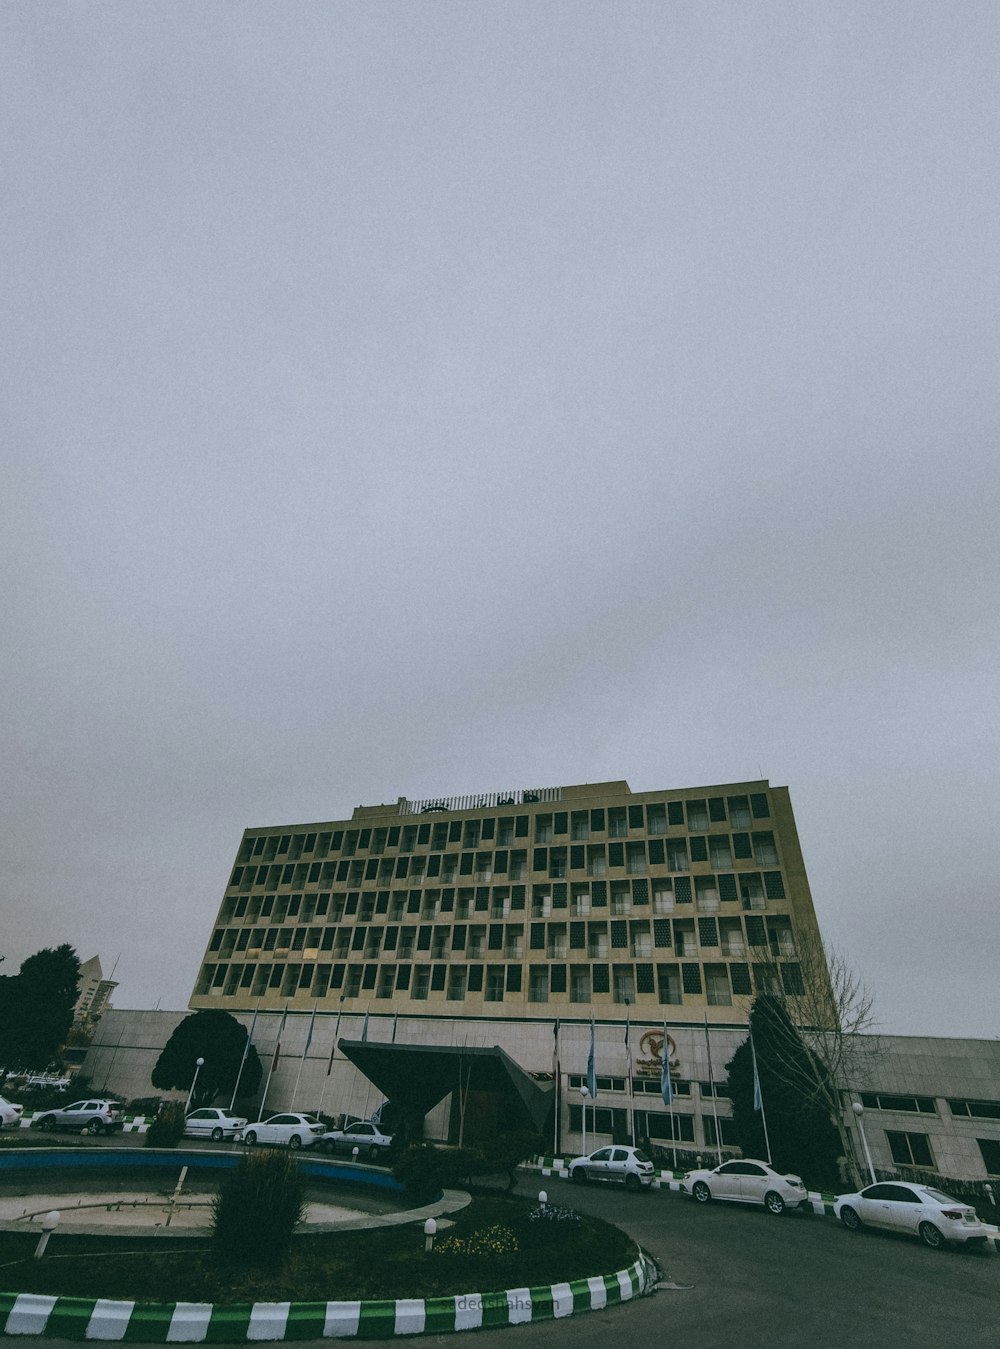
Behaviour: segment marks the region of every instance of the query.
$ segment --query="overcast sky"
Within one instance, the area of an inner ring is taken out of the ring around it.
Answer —
[[[118,969],[117,1006],[185,1008],[244,827],[345,818],[357,803],[624,778],[639,791],[765,778],[789,786],[821,927],[874,985],[885,1031],[994,1037],[998,1035],[998,564],[1000,309],[1000,5],[985,3],[516,1],[11,3],[0,11],[3,491],[0,506],[4,970],[62,940]]]

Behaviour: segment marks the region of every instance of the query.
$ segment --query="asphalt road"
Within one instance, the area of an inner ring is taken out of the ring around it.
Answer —
[[[606,1349],[609,1340],[625,1337],[637,1346],[675,1345],[690,1349],[952,1349],[1000,1349],[1000,1255],[993,1252],[931,1251],[912,1240],[876,1232],[849,1233],[833,1220],[790,1213],[775,1219],[760,1209],[714,1203],[704,1207],[671,1192],[631,1195],[616,1187],[590,1186],[585,1189],[533,1174],[519,1182],[519,1193],[534,1194],[544,1187],[550,1199],[608,1219],[628,1231],[661,1264],[663,1285],[655,1294],[607,1311],[577,1315],[556,1322],[473,1332],[462,1340],[479,1349],[549,1346],[553,1349]],[[455,1345],[458,1336],[420,1336],[416,1344]],[[47,1340],[47,1345],[70,1345],[70,1341]],[[399,1344],[396,1339],[364,1344]],[[331,1340],[314,1342],[329,1349]]]

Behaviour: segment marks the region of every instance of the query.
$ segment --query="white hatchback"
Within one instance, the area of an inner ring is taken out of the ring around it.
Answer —
[[[249,1146],[259,1143],[284,1144],[293,1150],[314,1145],[325,1131],[325,1125],[311,1116],[299,1113],[282,1113],[270,1117],[266,1120],[254,1122],[243,1129],[236,1137]]]
[[[762,1205],[772,1214],[779,1215],[788,1207],[802,1207],[808,1202],[807,1192],[800,1177],[780,1173],[767,1163],[755,1158],[726,1162],[711,1170],[697,1170],[686,1173],[680,1189],[692,1195],[695,1200],[704,1204],[715,1199]]]
[[[864,1226],[883,1228],[917,1236],[930,1248],[939,1249],[950,1243],[985,1244],[991,1230],[981,1222],[974,1208],[932,1187],[895,1181],[875,1183],[856,1193],[839,1196],[834,1205],[834,1212],[848,1229],[857,1230]]]
[[[637,1190],[650,1186],[654,1178],[655,1168],[649,1157],[639,1148],[614,1145],[598,1149],[589,1155],[576,1158],[569,1164],[569,1176],[575,1183],[584,1184],[589,1181],[622,1182],[628,1189]]]

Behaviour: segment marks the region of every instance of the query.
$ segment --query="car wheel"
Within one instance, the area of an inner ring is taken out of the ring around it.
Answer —
[[[102,1126],[99,1120],[93,1120],[86,1126],[83,1132],[88,1133],[92,1136],[98,1136],[102,1131]]]
[[[336,1153],[336,1146],[333,1140],[327,1140],[322,1143],[323,1150],[328,1154],[332,1155]]]
[[[942,1233],[933,1223],[926,1221],[920,1224],[918,1231],[921,1239],[925,1245],[932,1249],[942,1249],[945,1245],[945,1239]]]
[[[784,1211],[786,1206],[784,1200],[781,1195],[773,1191],[768,1191],[765,1196],[764,1201],[765,1207],[769,1213],[775,1216],[780,1216]]]
[[[841,1221],[845,1227],[852,1231],[858,1231],[862,1226],[862,1222],[856,1211],[850,1207],[846,1207],[841,1210],[840,1215]]]
[[[641,1183],[638,1176],[630,1173],[625,1176],[625,1185],[626,1189],[632,1192],[638,1191],[641,1187]]]
[[[57,1126],[56,1119],[50,1115],[42,1118],[38,1123],[38,1128],[48,1131],[54,1131]]]
[[[289,1138],[288,1145],[291,1150],[298,1150],[301,1146],[302,1141],[300,1136],[293,1133]]]
[[[222,1140],[224,1136],[224,1130],[220,1127],[216,1127],[211,1132],[211,1140],[214,1142],[218,1142]]]
[[[243,1140],[246,1145],[251,1146],[255,1145],[257,1141],[257,1134],[252,1130],[245,1133],[243,1137]]]
[[[571,1178],[573,1182],[579,1185],[586,1185],[588,1178],[585,1168],[581,1167],[572,1168],[571,1174]]]
[[[368,1154],[369,1160],[373,1162],[377,1161],[380,1155],[380,1148],[376,1145],[372,1145],[369,1149]]]
[[[692,1190],[692,1194],[695,1200],[700,1203],[705,1204],[709,1202],[711,1198],[711,1193],[707,1183],[700,1181],[695,1183]]]

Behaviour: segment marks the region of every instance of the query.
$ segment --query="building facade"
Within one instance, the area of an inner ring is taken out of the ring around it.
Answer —
[[[763,781],[635,794],[621,781],[463,798],[357,807],[349,820],[248,829],[243,837],[190,1002],[192,1008],[384,1011],[462,1018],[663,1017],[681,1022],[744,1023],[751,994],[772,985],[794,996],[803,980],[795,945],[818,943],[817,926],[787,789]]]

